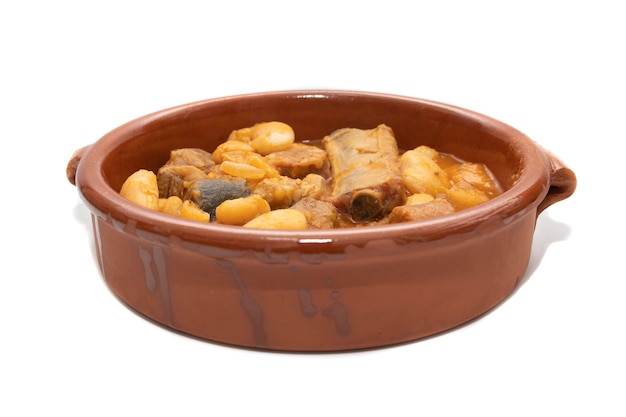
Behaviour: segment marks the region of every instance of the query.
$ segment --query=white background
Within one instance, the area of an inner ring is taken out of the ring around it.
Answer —
[[[278,415],[283,416],[345,415],[504,416],[625,416],[626,382],[624,235],[624,182],[623,153],[625,110],[625,16],[618,1],[507,2],[465,1],[255,2],[125,1],[4,1],[0,7],[0,112],[2,159],[0,318],[0,416]],[[539,217],[529,269],[522,286],[503,304],[479,320],[444,335],[396,347],[355,353],[312,355],[267,353],[222,346],[181,336],[149,323],[121,304],[106,287],[96,265],[87,210],[64,174],[71,153],[121,124],[149,112],[202,99],[242,93],[300,88],[352,89],[409,95],[462,106],[494,117],[516,127],[562,159],[578,175],[578,189],[572,197],[551,207]]]

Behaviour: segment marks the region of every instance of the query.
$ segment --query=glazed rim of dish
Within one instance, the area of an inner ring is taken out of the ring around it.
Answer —
[[[349,245],[362,246],[371,241],[380,239],[429,241],[438,239],[450,234],[470,232],[488,220],[499,219],[504,223],[508,223],[528,209],[540,204],[550,189],[550,163],[544,150],[524,134],[501,122],[473,111],[438,102],[396,95],[332,90],[300,90],[248,94],[205,100],[161,110],[135,119],[113,130],[94,143],[80,160],[76,173],[76,184],[82,199],[92,211],[123,227],[132,223],[134,228],[163,236],[175,236],[186,241],[236,249],[260,249],[315,251],[336,250]],[[253,229],[184,219],[158,212],[130,202],[120,195],[107,181],[103,166],[111,151],[141,134],[145,134],[147,128],[164,129],[165,123],[158,123],[161,119],[187,117],[197,109],[220,105],[229,100],[240,100],[245,97],[248,102],[260,98],[273,97],[280,100],[322,100],[372,98],[416,103],[472,120],[479,126],[484,126],[500,138],[507,138],[509,148],[519,160],[519,176],[512,185],[501,194],[488,201],[452,214],[422,221],[383,225],[325,230],[283,230]]]

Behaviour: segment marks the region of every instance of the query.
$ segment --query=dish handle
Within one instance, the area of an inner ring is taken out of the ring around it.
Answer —
[[[92,145],[90,144],[79,149],[74,152],[71,157],[67,165],[66,170],[66,175],[68,180],[72,185],[76,185],[76,173],[78,169],[79,164],[84,155],[88,152]]]
[[[577,184],[577,179],[575,173],[570,169],[558,158],[547,150],[544,150],[548,158],[550,173],[550,181],[548,193],[538,207],[537,216],[547,208],[553,204],[570,197],[575,191]]]

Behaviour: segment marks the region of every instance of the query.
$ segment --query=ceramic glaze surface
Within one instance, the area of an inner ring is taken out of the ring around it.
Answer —
[[[173,329],[208,340],[255,348],[292,351],[334,351],[377,347],[414,340],[450,329],[487,312],[511,293],[526,270],[537,216],[548,206],[574,193],[576,177],[563,163],[514,128],[477,113],[447,105],[405,97],[346,91],[291,91],[239,96],[203,101],[158,112],[127,123],[77,153],[68,164],[68,174],[91,211],[100,268],[108,285],[120,299],[147,317]],[[153,212],[124,200],[118,193],[124,178],[139,168],[156,170],[176,147],[198,147],[211,151],[235,129],[270,120],[284,121],[294,128],[297,140],[318,139],[340,127],[371,128],[383,122],[393,129],[401,149],[410,149],[422,144],[489,166],[506,191],[487,203],[445,217],[413,223],[329,231],[268,231],[194,222]]]

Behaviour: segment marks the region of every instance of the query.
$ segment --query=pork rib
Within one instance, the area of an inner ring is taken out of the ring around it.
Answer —
[[[332,185],[331,202],[340,210],[348,214],[356,222],[364,222],[376,220],[390,213],[393,208],[404,203],[406,199],[406,193],[401,174],[398,147],[392,129],[382,124],[373,129],[367,130],[352,128],[344,128],[335,131],[323,139],[323,144],[328,156],[332,177]]]

